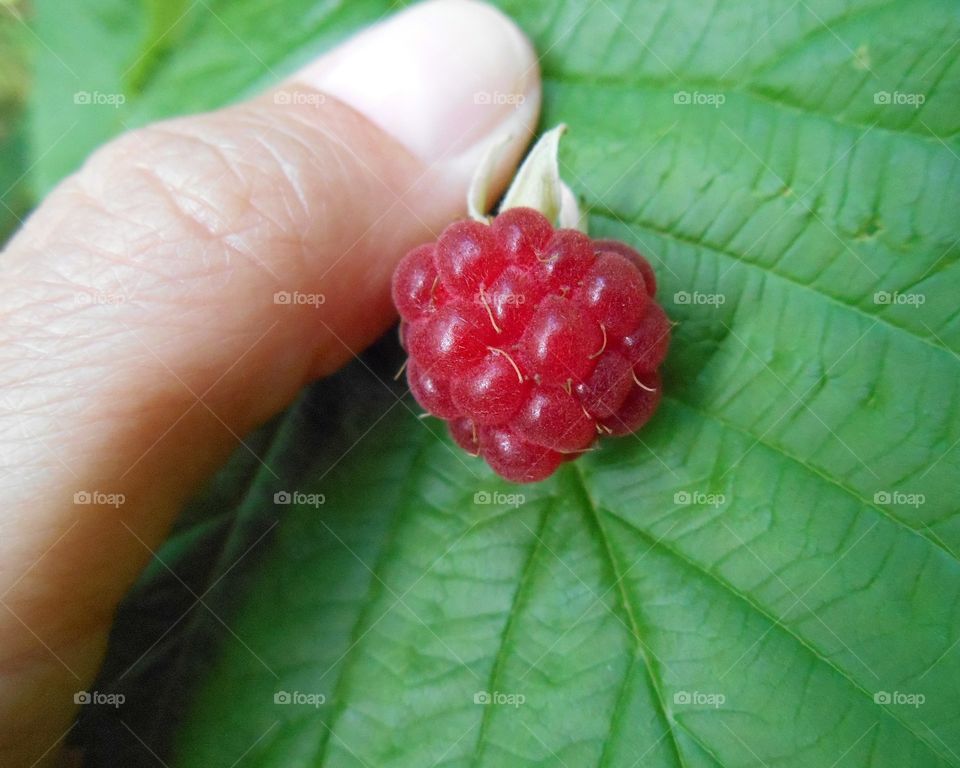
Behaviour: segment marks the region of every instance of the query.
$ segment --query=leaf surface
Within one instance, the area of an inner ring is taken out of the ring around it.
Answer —
[[[960,8],[946,0],[728,3],[688,0],[533,3],[509,0],[500,4],[529,32],[543,56],[546,126],[567,122],[560,171],[590,215],[591,234],[622,238],[648,255],[657,269],[661,298],[676,326],[660,414],[640,435],[611,442],[541,485],[512,488],[451,446],[438,422],[417,419],[414,404],[388,383],[397,361],[392,340],[301,399],[256,445],[277,480],[254,461],[237,459],[191,511],[124,605],[100,686],[128,694],[126,710],[88,714],[80,737],[94,765],[154,764],[145,744],[174,766],[248,765],[403,766],[960,766],[960,516],[956,513],[960,462],[959,183]],[[246,0],[194,9],[180,22],[190,26],[138,68],[125,113],[131,124],[220,104],[256,90],[388,9],[388,3]],[[58,179],[118,124],[93,110],[42,111],[57,87],[54,61],[39,68],[37,137],[50,137],[77,119],[82,140],[37,159],[41,179]],[[155,39],[146,10],[137,20],[111,16],[110,39]],[[82,73],[85,40],[56,48],[64,63]],[[134,47],[103,76],[119,84],[143,51]],[[275,492],[322,494],[323,504],[275,504]],[[274,702],[280,692],[324,696],[323,704]],[[51,34],[52,21],[40,12],[37,34]],[[116,2],[87,2],[106,13]]]

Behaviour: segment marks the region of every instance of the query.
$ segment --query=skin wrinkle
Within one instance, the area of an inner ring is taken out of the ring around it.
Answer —
[[[181,199],[194,200],[193,194],[180,181],[173,178],[163,170],[162,163],[151,164],[149,160],[138,165],[138,172],[149,185],[143,189],[153,189],[157,194],[146,197],[150,203],[165,202],[162,219],[153,211],[144,216],[145,221],[155,222],[160,218],[161,224],[147,227],[153,230],[146,237],[156,239],[158,234],[175,246],[163,255],[174,256],[159,262],[169,265],[165,279],[176,280],[185,277],[181,270],[196,263],[195,251],[200,245],[221,246],[226,250],[237,251],[228,241],[248,229],[267,239],[275,232],[290,231],[289,223],[286,228],[278,225],[261,233],[263,218],[256,215],[252,200],[258,199],[259,193],[250,189],[236,196],[232,191],[207,206],[184,203]],[[108,214],[114,215],[122,226],[125,219],[138,223],[138,217],[124,201],[124,196],[109,194],[104,196]],[[209,188],[215,187],[223,176],[236,174],[235,170],[225,170],[219,159],[214,167],[204,169],[204,173],[213,174]],[[192,140],[181,150],[196,161],[203,149]],[[224,223],[216,223],[204,211],[227,210]],[[131,262],[135,265],[147,261],[141,254],[135,254]],[[258,263],[247,254],[242,254],[262,270],[262,262]],[[229,227],[225,221],[232,221],[234,225]],[[118,210],[114,201],[120,203]]]
[[[198,234],[205,241],[224,242],[225,238],[242,239],[245,231],[252,232],[255,238],[269,239],[275,234],[299,231],[288,222],[272,220],[266,232],[260,231],[268,210],[269,200],[275,197],[277,185],[264,182],[261,187],[271,187],[272,195],[249,192],[239,196],[247,211],[230,215],[232,227],[221,232],[195,210],[178,202],[182,189],[172,188],[162,171],[150,172],[141,164],[139,172],[144,173],[154,189],[170,202],[164,217],[170,221],[169,225],[156,226],[157,217],[154,212],[149,218],[151,225],[146,228],[145,239],[152,239],[151,247],[156,248],[157,235],[162,233],[167,242],[182,243],[189,246],[183,253],[174,248],[173,255],[177,258],[160,261],[178,268],[184,263],[193,267],[197,262],[208,263],[194,258],[193,250],[198,244]],[[139,224],[136,205],[131,205],[123,194],[117,194],[108,189],[97,190],[88,180],[92,174],[112,172],[109,168],[101,168],[98,163],[90,162],[72,185],[88,198],[101,195],[95,215],[113,220],[94,224],[92,229],[124,232]],[[146,265],[158,261],[143,258],[141,254],[131,254],[130,243],[123,246],[125,256],[117,261],[135,266],[138,271],[150,269]],[[297,251],[302,251],[299,234],[291,240]],[[176,271],[163,277],[177,279],[185,276]],[[191,146],[183,150],[196,157],[197,151]],[[157,195],[149,194],[146,199],[151,203],[156,203]],[[226,248],[241,253],[232,242]],[[303,262],[299,254],[296,262]],[[247,259],[251,258],[249,254],[242,254]]]
[[[77,311],[77,307],[75,305],[67,308],[65,313],[67,316],[71,315]],[[38,405],[42,408],[49,409],[49,402],[44,403],[42,402]],[[64,309],[63,305],[58,303],[56,307],[55,311],[59,312]],[[68,367],[73,363],[67,363],[56,366],[57,370],[63,367]],[[132,266],[135,270],[138,263],[135,257],[132,261]],[[49,365],[44,372],[49,375],[51,373]],[[69,356],[75,360],[78,355],[72,354]],[[80,355],[80,357],[86,357],[85,353],[84,355]],[[33,381],[36,382],[36,378],[34,377]],[[89,309],[84,307],[88,311],[92,311]],[[89,169],[85,172],[90,173]],[[97,166],[93,165],[94,169]],[[47,307],[51,306],[48,303]],[[174,386],[175,391],[177,386]],[[94,354],[94,359],[96,356]],[[46,324],[43,325],[46,326]],[[163,410],[163,408],[160,409]],[[72,339],[71,342],[72,344]]]
[[[253,139],[267,153],[273,158],[275,166],[286,183],[281,189],[289,188],[293,193],[300,207],[298,214],[294,213],[287,200],[287,195],[282,195],[287,208],[287,214],[290,221],[306,218],[315,214],[311,209],[311,200],[305,189],[303,180],[299,178],[300,165],[294,160],[283,158],[275,146],[260,133],[256,132],[258,121],[253,121],[254,134]],[[299,138],[283,130],[283,134],[295,142],[299,142]]]
[[[151,260],[134,255],[129,258],[129,263],[132,269],[139,273],[140,265],[145,262],[152,263]],[[296,242],[297,261],[301,261],[306,254],[307,248],[302,242],[302,240],[298,238]],[[195,259],[191,260],[188,255],[183,255],[181,259],[191,265],[199,261],[206,266],[210,265],[210,260],[206,259],[199,260]],[[122,230],[125,222],[122,220],[115,222],[115,226]],[[162,184],[157,187],[170,195],[175,195],[175,193],[165,189]],[[217,266],[216,270],[210,270],[210,273],[219,272],[222,268],[223,261],[221,258],[221,264]],[[189,242],[190,238],[189,234],[181,236],[178,234],[185,242]],[[228,260],[226,262],[231,271],[237,268]],[[89,172],[92,169],[96,169],[96,164],[91,164],[85,172]],[[197,246],[195,241],[191,243],[191,250]],[[85,191],[89,194],[91,190],[88,186]],[[188,277],[194,278],[198,275],[194,274]],[[110,226],[114,226],[114,222],[110,221]],[[175,275],[180,279],[184,275]],[[109,211],[110,206],[106,205],[108,209]],[[181,286],[176,287],[182,290]],[[101,223],[98,227],[103,227]]]
[[[443,156],[443,141],[464,133],[451,104],[476,112],[472,94],[447,89],[440,127],[422,109],[425,135],[437,136],[436,169],[412,154],[406,142],[330,95],[320,108],[277,104],[270,93],[245,104],[132,131],[99,150],[34,212],[0,259],[0,484],[8,513],[0,526],[0,592],[26,626],[0,604],[0,724],[0,765],[32,765],[66,729],[75,713],[72,693],[86,688],[100,662],[115,607],[134,581],[188,496],[221,464],[245,434],[281,409],[313,377],[333,371],[380,334],[394,320],[388,281],[397,258],[463,213],[467,180],[454,157]],[[536,125],[538,82],[529,85],[527,109],[497,117],[512,136],[493,189],[499,191]],[[123,506],[74,505],[73,494],[80,490],[125,494]],[[323,307],[276,304],[276,290],[325,294]],[[484,5],[461,5],[519,36],[515,28]],[[122,295],[119,304],[81,303],[79,292]],[[532,51],[526,60],[496,62],[501,70],[531,71]],[[487,91],[496,91],[499,75],[491,70]]]
[[[41,346],[52,347],[40,371],[35,371],[29,376],[23,377],[22,385],[35,387],[35,391],[48,392],[38,378],[56,379],[60,372],[69,371],[74,374],[98,379],[88,396],[109,404],[109,411],[126,410],[124,396],[131,402],[129,410],[138,410],[142,416],[152,413],[168,414],[173,407],[186,408],[193,404],[193,398],[174,377],[164,374],[163,366],[156,363],[151,366],[161,378],[158,382],[151,376],[144,375],[144,371],[138,367],[131,371],[128,366],[125,373],[117,372],[107,379],[98,376],[99,371],[96,365],[84,375],[83,367],[75,368],[78,362],[85,359],[96,359],[102,355],[84,345],[77,347],[76,338],[64,336],[59,338],[49,333],[51,316],[73,322],[73,318],[89,316],[98,311],[96,307],[78,307],[65,301],[71,293],[66,290],[61,300],[52,305],[43,305],[44,319],[38,324],[43,330],[39,342]],[[102,168],[101,163],[111,167],[111,162],[103,161],[102,155],[88,163],[73,184],[93,202],[97,202],[98,220],[91,224],[89,229],[100,229],[104,227],[115,227],[121,230],[136,222],[136,217],[119,218],[115,206],[115,198],[97,200],[95,196],[109,192],[109,186],[94,178],[91,184],[90,174],[101,172],[112,172]],[[31,421],[38,433],[42,431],[47,434],[52,424],[47,422],[57,421],[59,415],[50,400],[35,400],[33,405],[34,417]],[[35,307],[21,304],[17,309],[25,319],[19,323],[22,333],[39,320],[34,313]],[[114,420],[111,424],[112,428],[144,432],[144,418],[135,424],[127,420],[121,425]],[[146,258],[141,254],[130,254],[129,265],[132,271],[136,272],[142,263],[153,264],[153,258]],[[346,183],[346,160],[340,152],[334,152],[334,156]],[[189,359],[181,362],[179,375],[191,379]],[[152,316],[148,313],[137,318],[137,328],[150,327],[146,321]],[[196,242],[190,242],[192,233],[178,234],[177,238],[192,245],[190,251],[196,248]],[[119,340],[111,336],[108,330],[102,344],[105,349]],[[56,461],[40,451],[37,462],[47,461],[56,469]],[[180,257],[180,263],[193,265],[188,254],[182,252],[175,255]],[[158,285],[149,287],[149,295],[162,297],[168,294],[157,291]],[[84,234],[73,229],[66,231],[64,236],[75,237]],[[372,268],[368,265],[361,270],[366,273],[379,272],[381,268]],[[298,243],[297,252],[298,260],[303,259],[304,247]],[[49,257],[49,252],[40,256],[39,263],[43,265]],[[182,220],[173,217],[173,226],[182,227]],[[70,443],[68,435],[60,435],[68,448]],[[150,357],[141,355],[140,359],[150,366]],[[22,363],[14,363],[13,378],[17,380],[16,369]],[[95,423],[99,420],[95,409],[91,417]],[[119,327],[115,332],[124,337],[125,331]],[[111,441],[105,437],[99,441],[105,445]],[[360,239],[363,245],[370,240],[368,236]],[[173,291],[170,295],[175,297],[183,294]],[[142,436],[130,444],[143,442]],[[131,345],[130,339],[124,339],[124,345]],[[247,337],[240,335],[239,340],[248,341]],[[154,194],[161,185],[151,190],[150,194]],[[125,311],[128,307],[118,307],[119,312]],[[237,268],[228,261],[231,271]],[[151,382],[147,388],[142,385],[145,381]],[[103,413],[104,417],[109,416],[113,420],[113,414]],[[308,376],[305,372],[297,384]],[[91,454],[96,452],[94,446],[90,446]],[[174,285],[178,292],[183,286]],[[42,233],[42,226],[34,224]],[[54,264],[60,264],[59,259],[54,259]],[[136,392],[131,400],[130,392]],[[92,254],[88,253],[83,254],[89,258]],[[69,400],[63,400],[64,404],[69,404]],[[68,247],[65,241],[61,247]],[[97,443],[96,439],[86,441]],[[205,266],[211,262],[204,260]],[[123,441],[130,443],[129,437]],[[91,318],[95,324],[97,318]],[[122,206],[129,211],[129,206]],[[162,286],[162,280],[157,283]]]

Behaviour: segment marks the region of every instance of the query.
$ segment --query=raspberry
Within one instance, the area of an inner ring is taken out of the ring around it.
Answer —
[[[657,372],[641,374],[638,378],[638,384],[629,394],[614,416],[603,420],[600,424],[608,434],[618,436],[630,434],[638,429],[650,419],[661,399],[660,378]]]
[[[469,453],[482,456],[497,473],[514,482],[535,482],[550,476],[560,464],[590,449],[599,435],[626,435],[640,428],[653,415],[662,394],[658,370],[669,345],[670,322],[654,298],[656,280],[647,260],[629,246],[612,240],[593,240],[579,231],[554,227],[534,209],[519,207],[501,213],[488,224],[468,219],[450,224],[435,244],[417,246],[402,260],[393,277],[393,298],[401,317],[401,342],[409,354],[407,377],[412,394],[429,413],[447,421],[453,441]]]
[[[560,229],[555,232],[548,245],[539,258],[540,264],[540,274],[546,278],[548,287],[561,292],[571,290],[583,275],[593,264],[596,258],[596,253],[591,240],[584,234],[576,230]]]
[[[614,338],[622,337],[638,327],[643,316],[648,297],[642,275],[634,265],[618,254],[601,252],[574,293],[574,300],[582,306],[604,330]]]
[[[493,220],[491,228],[494,235],[508,261],[519,265],[526,270],[538,264],[539,254],[545,250],[553,236],[554,230],[547,218],[537,211],[529,208],[513,208],[502,213]]]
[[[524,380],[516,370],[506,354],[492,349],[481,361],[469,368],[451,383],[452,401],[459,410],[456,415],[465,415],[479,424],[498,424],[513,415],[525,399],[531,383]]]
[[[536,445],[523,439],[508,427],[483,427],[480,432],[480,453],[495,472],[508,479],[517,482],[535,482],[544,479],[552,474],[563,460],[562,454]]]
[[[586,450],[596,437],[596,426],[591,417],[584,411],[578,398],[574,394],[569,394],[561,387],[538,387],[526,402],[515,420],[515,430],[529,442],[563,453],[571,453]]]
[[[412,319],[422,317],[431,309],[439,278],[433,259],[434,246],[429,244],[420,246],[411,251],[398,267],[394,276],[395,298],[398,310],[403,316]]]
[[[538,304],[546,292],[546,286],[539,282],[533,274],[516,265],[510,265],[499,275],[484,295],[484,299],[488,300],[493,322],[501,335],[498,342],[515,341],[528,325]]]
[[[621,348],[637,372],[651,372],[656,370],[666,357],[670,336],[670,321],[660,306],[654,302],[649,302],[639,326],[622,340]]]
[[[405,336],[411,357],[432,374],[449,380],[453,374],[461,372],[466,364],[478,361],[485,353],[488,343],[495,341],[495,334],[481,307],[454,301],[440,306],[433,312],[412,323],[406,330]]]
[[[429,412],[443,419],[452,419],[459,416],[460,412],[451,395],[449,382],[445,379],[434,375],[429,371],[423,371],[415,360],[410,360],[408,364],[407,375],[409,387],[416,400]]]
[[[594,241],[595,248],[599,251],[616,253],[635,264],[642,274],[648,294],[651,298],[655,296],[657,286],[654,272],[650,264],[639,252],[622,242],[608,239],[598,239]]]
[[[448,421],[448,428],[453,439],[461,448],[471,455],[475,456],[479,455],[480,450],[479,445],[479,436],[475,422],[468,418],[464,417],[459,417]]]
[[[635,385],[633,377],[632,365],[626,356],[614,350],[612,350],[600,357],[589,378],[577,384],[575,390],[587,414],[596,418],[608,418],[614,415],[626,399],[628,394]]]
[[[539,384],[560,386],[571,379],[578,381],[589,374],[595,363],[595,357],[602,352],[603,335],[600,325],[596,322],[573,301],[558,295],[548,295],[541,302],[520,339],[517,349],[520,361]]]
[[[474,293],[485,283],[500,273],[504,265],[504,256],[488,226],[477,221],[463,220],[454,223],[447,227],[438,240],[434,257],[437,270],[444,285],[453,292],[468,295]]]

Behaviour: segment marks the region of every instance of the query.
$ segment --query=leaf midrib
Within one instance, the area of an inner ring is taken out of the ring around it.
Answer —
[[[585,481],[582,467],[574,461],[567,475],[572,477],[586,508],[598,531],[607,563],[621,602],[621,606],[629,621],[634,650],[633,655],[625,670],[621,689],[618,695],[618,701],[629,683],[632,666],[639,656],[642,661],[665,728],[669,734],[672,748],[679,764],[682,768],[686,765],[676,737],[672,716],[668,711],[663,697],[662,684],[654,671],[650,657],[640,635],[639,623],[624,582],[625,572],[621,571],[608,536],[600,518],[597,506]],[[598,766],[602,766],[609,742],[605,742],[604,749]],[[619,712],[614,710],[610,726],[611,730]]]

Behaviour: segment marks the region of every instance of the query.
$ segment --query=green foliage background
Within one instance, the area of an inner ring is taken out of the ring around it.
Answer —
[[[98,690],[126,693],[120,711],[89,710],[74,737],[95,765],[167,765],[492,766],[960,766],[960,520],[958,516],[960,211],[960,6],[947,0],[765,0],[755,3],[709,0],[503,0],[543,54],[546,125],[567,122],[562,172],[589,210],[592,231],[626,239],[651,256],[662,280],[661,297],[678,326],[667,367],[663,410],[638,438],[615,441],[540,485],[513,489],[450,447],[438,423],[420,420],[390,380],[399,353],[390,338],[342,374],[307,391],[295,406],[249,441],[261,460],[239,453],[195,504],[124,604]],[[0,126],[3,229],[110,135],[153,119],[217,106],[253,93],[391,8],[384,0],[39,1],[0,12]],[[77,91],[126,94],[121,108],[75,105]],[[323,506],[273,504],[276,491],[324,494]],[[279,691],[324,694],[320,707],[274,703]],[[522,706],[475,704],[479,691],[523,695]],[[26,47],[33,51],[28,130],[22,119]],[[521,505],[474,503],[480,493],[525,493]],[[720,106],[675,103],[679,92],[724,95]],[[924,94],[923,105],[876,103],[883,93]],[[876,302],[877,291],[924,297],[924,304]],[[677,299],[679,293],[724,296],[720,306]]]

